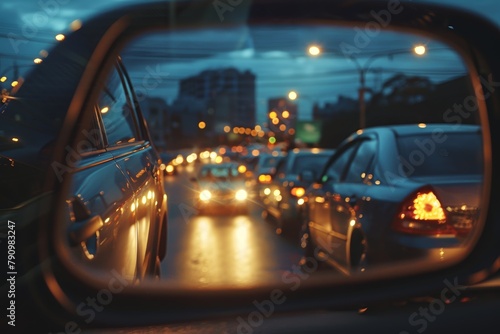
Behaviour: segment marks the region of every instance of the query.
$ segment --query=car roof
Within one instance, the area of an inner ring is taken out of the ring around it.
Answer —
[[[291,155],[302,155],[321,154],[330,154],[334,153],[335,149],[327,148],[296,148],[294,149],[289,151],[288,154]]]
[[[437,132],[437,131],[449,133],[451,132],[462,133],[467,133],[480,132],[481,128],[480,125],[464,124],[457,124],[439,123],[427,124],[422,123],[418,124],[411,124],[397,125],[381,126],[377,127],[367,128],[363,130],[358,130],[357,134],[361,135],[363,133],[378,133],[386,131],[390,131],[399,136],[411,135],[430,134]]]

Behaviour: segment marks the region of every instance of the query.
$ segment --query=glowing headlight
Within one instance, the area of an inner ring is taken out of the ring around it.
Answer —
[[[199,197],[202,201],[206,201],[211,200],[209,199],[213,196],[212,195],[209,190],[204,190],[200,193]]]
[[[235,193],[235,196],[236,200],[241,201],[245,200],[247,197],[247,192],[245,190],[241,189],[239,190]]]
[[[166,169],[166,172],[171,173],[175,172],[174,171],[174,167],[171,165],[167,165],[165,169]]]

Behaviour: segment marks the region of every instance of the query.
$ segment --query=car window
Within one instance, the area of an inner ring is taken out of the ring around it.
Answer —
[[[112,146],[135,142],[139,138],[136,126],[133,106],[129,99],[124,87],[122,78],[117,69],[114,69],[109,77],[107,82],[102,92],[98,102],[98,106],[102,119],[106,133],[108,146]]]
[[[234,167],[219,167],[217,168],[205,168],[201,170],[200,176],[203,178],[210,178],[212,177],[217,179],[219,178],[236,177],[239,175],[238,170]]]
[[[347,171],[344,181],[350,183],[359,183],[363,182],[364,177],[370,172],[369,168],[372,162],[375,157],[377,142],[374,140],[369,140],[367,141],[363,141],[359,146]]]
[[[335,160],[331,162],[321,180],[324,182],[329,181],[337,181],[341,180],[341,179],[354,151],[357,146],[353,145],[343,151]]]
[[[478,175],[482,174],[483,162],[482,152],[478,149],[482,144],[480,133],[452,133],[446,134],[434,140],[429,139],[428,136],[403,136],[399,137],[397,142],[402,165],[406,167],[403,170],[407,177],[460,175]]]

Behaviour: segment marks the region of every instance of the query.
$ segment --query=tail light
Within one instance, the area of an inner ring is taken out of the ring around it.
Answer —
[[[416,235],[457,235],[456,230],[448,223],[445,211],[436,195],[432,189],[422,189],[406,199],[401,208],[393,224],[393,229],[402,233]]]

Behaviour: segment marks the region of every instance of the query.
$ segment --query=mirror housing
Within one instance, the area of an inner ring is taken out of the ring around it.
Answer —
[[[389,7],[387,1],[347,1],[329,2],[314,0],[305,5],[303,1],[252,1],[250,12],[245,11],[245,6],[236,7],[233,12],[219,12],[213,9],[212,1],[188,1],[175,4],[148,4],[129,7],[104,14],[92,20],[48,55],[55,62],[48,61],[34,75],[44,74],[43,67],[66,59],[66,49],[85,40],[84,62],[96,64],[81,70],[80,85],[68,108],[69,112],[65,121],[68,129],[74,129],[82,111],[87,107],[83,101],[92,101],[96,94],[92,87],[104,74],[97,69],[109,67],[121,46],[134,36],[153,29],[201,25],[231,24],[248,15],[249,21],[261,22],[320,21],[353,26],[363,26],[374,22],[373,13],[389,13],[391,28],[418,32],[450,41],[466,57],[474,71],[470,76],[477,87],[476,92],[484,102],[479,104],[483,120],[486,160],[491,162],[485,172],[486,183],[483,197],[491,203],[498,203],[499,191],[490,185],[498,184],[499,173],[492,174],[492,170],[499,170],[500,147],[498,111],[500,107],[500,90],[489,90],[489,99],[485,98],[487,86],[478,77],[487,78],[490,87],[500,80],[500,53],[496,48],[500,43],[498,28],[479,17],[456,9],[425,4],[404,3],[404,9]],[[471,284],[482,280],[499,268],[499,250],[496,244],[500,238],[498,227],[499,208],[485,204],[486,212],[481,212],[481,218],[487,222],[477,239],[476,246],[464,261],[449,267],[410,277],[382,277],[367,284],[354,280],[347,285],[322,277],[300,282],[300,289],[286,295],[287,303],[279,310],[288,311],[323,307],[338,308],[353,308],[383,300],[388,296],[407,297],[441,289],[444,280],[457,281],[461,284]],[[127,325],[150,325],[174,321],[198,319],[229,314],[246,314],[253,311],[253,301],[269,300],[271,293],[289,291],[286,285],[265,286],[250,290],[228,289],[197,291],[174,285],[167,287],[153,282],[147,286],[124,286],[103,311],[95,314],[95,320],[91,325],[123,326],[124,318]],[[41,252],[48,261],[37,275],[43,287],[41,294],[51,300],[49,309],[50,319],[64,326],[68,318],[83,323],[76,311],[80,302],[108,288],[110,281],[78,270],[68,262],[59,244],[58,231],[63,197],[59,197],[51,203],[50,218],[44,220],[39,233]],[[55,151],[55,161],[65,162],[64,144],[60,144]],[[69,131],[60,134],[60,143],[71,142],[73,134]],[[141,305],[143,317],[123,317]],[[68,183],[55,184],[56,194],[64,193]],[[68,316],[61,321],[59,312]],[[172,17],[177,19],[174,25]]]

